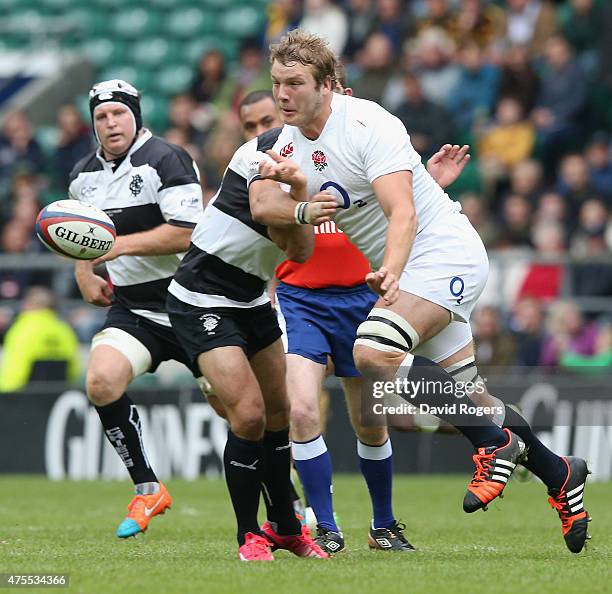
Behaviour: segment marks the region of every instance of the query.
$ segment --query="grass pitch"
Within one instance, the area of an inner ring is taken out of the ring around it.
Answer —
[[[347,550],[328,561],[295,558],[286,551],[277,552],[275,563],[246,564],[236,561],[235,526],[225,485],[221,480],[190,483],[175,480],[167,483],[175,502],[170,512],[153,520],[147,535],[121,542],[113,535],[132,493],[129,483],[69,482],[52,483],[38,477],[0,477],[0,573],[70,573],[70,588],[56,591],[83,594],[229,593],[233,594],[273,592],[292,594],[316,592],[351,594],[393,592],[427,593],[450,592],[455,594],[612,592],[612,521],[610,484],[590,484],[584,498],[592,518],[591,531],[593,539],[584,553],[572,556],[564,545],[556,513],[547,504],[543,485],[510,483],[504,500],[490,506],[489,511],[466,515],[460,507],[468,477],[402,476],[396,479],[394,493],[396,514],[408,524],[407,536],[419,551],[403,555],[368,550],[366,538],[370,512],[366,489],[360,476],[344,475],[335,479],[335,504],[347,542]],[[23,588],[19,591],[42,592]]]

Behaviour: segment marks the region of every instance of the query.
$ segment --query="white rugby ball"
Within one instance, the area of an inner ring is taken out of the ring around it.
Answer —
[[[53,202],[41,210],[36,220],[36,233],[40,240],[48,249],[61,256],[81,260],[91,260],[105,255],[113,247],[116,236],[115,226],[109,216],[101,210],[94,206],[82,203],[76,200],[67,199]]]

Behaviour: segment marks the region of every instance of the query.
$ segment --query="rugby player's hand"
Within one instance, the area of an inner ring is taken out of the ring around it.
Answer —
[[[96,306],[107,307],[111,305],[112,289],[104,278],[94,274],[86,274],[88,275],[76,277],[77,283],[84,300],[88,303]]]
[[[324,191],[316,194],[312,197],[305,211],[305,217],[308,223],[312,225],[317,226],[325,222],[331,221],[338,208],[338,204],[334,196],[329,191]]]
[[[427,161],[427,169],[430,174],[442,188],[446,188],[457,179],[469,161],[471,157],[468,153],[470,146],[465,144],[461,147],[455,145],[445,144]]]
[[[370,289],[382,297],[386,305],[392,305],[398,298],[400,293],[399,280],[396,275],[388,270],[384,267],[381,267],[378,271],[368,273],[365,278],[366,282]]]
[[[121,236],[115,237],[115,242],[111,250],[104,255],[92,261],[93,266],[95,267],[104,263],[115,259],[124,254],[122,247],[123,245]]]
[[[287,158],[281,156],[273,150],[265,151],[273,161],[264,160],[260,161],[259,168],[260,176],[264,179],[270,179],[287,184],[296,189],[302,189],[306,188],[307,182],[307,178],[296,163]]]

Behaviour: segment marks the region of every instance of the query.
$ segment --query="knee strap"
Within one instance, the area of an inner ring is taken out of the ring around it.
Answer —
[[[136,377],[146,372],[150,369],[152,362],[152,358],[148,349],[136,338],[124,330],[117,328],[110,327],[102,330],[95,335],[92,340],[91,347],[92,352],[98,346],[103,345],[110,346],[118,351],[127,358],[132,367],[133,377]]]
[[[357,328],[357,338],[354,344],[365,346],[387,352],[403,352],[408,353],[419,345],[419,336],[415,329],[402,317],[394,312],[383,308],[373,308],[365,321]]]

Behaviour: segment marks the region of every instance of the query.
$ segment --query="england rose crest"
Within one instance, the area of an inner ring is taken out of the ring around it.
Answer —
[[[317,171],[322,172],[328,165],[325,154],[322,151],[318,150],[312,153],[312,159],[315,167]]]

